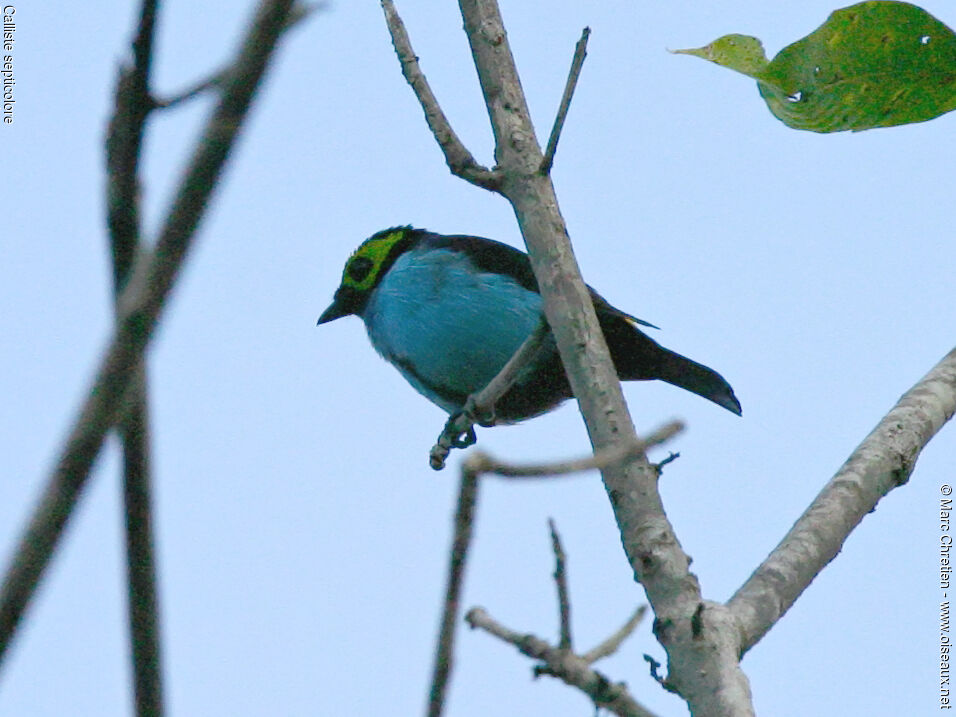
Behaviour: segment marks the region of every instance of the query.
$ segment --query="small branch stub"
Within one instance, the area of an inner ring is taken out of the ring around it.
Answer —
[[[559,649],[572,650],[570,608],[570,601],[566,570],[566,556],[554,520],[549,518],[549,528],[555,560],[555,568],[554,577],[556,585],[559,610]]]
[[[557,146],[584,61],[587,54],[586,50],[590,32],[590,27],[585,27],[579,40],[576,45],[575,51],[564,91],[546,148],[540,170],[541,174],[549,174],[552,167]]]

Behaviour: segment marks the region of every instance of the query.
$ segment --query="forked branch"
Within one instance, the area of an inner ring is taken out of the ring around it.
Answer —
[[[539,661],[534,668],[534,676],[546,675],[555,677],[587,694],[598,708],[605,708],[616,714],[628,717],[653,717],[650,713],[631,696],[625,684],[611,682],[602,674],[590,666],[598,660],[612,655],[640,623],[646,611],[646,606],[640,606],[622,626],[593,649],[582,655],[575,654],[572,646],[570,616],[570,599],[566,566],[566,555],[554,522],[549,518],[549,527],[556,566],[554,575],[556,583],[559,620],[559,641],[556,647],[533,635],[517,633],[496,621],[483,608],[473,608],[464,618],[472,628],[479,628],[514,646],[525,655]]]

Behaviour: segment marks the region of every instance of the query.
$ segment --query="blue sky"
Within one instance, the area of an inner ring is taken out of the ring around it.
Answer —
[[[444,417],[374,353],[357,318],[315,328],[354,246],[378,229],[405,223],[521,244],[513,214],[504,200],[452,178],[401,75],[376,1],[336,3],[288,37],[216,197],[149,355],[166,684],[171,715],[416,714],[423,708],[437,629],[459,458],[442,474],[427,468],[427,453]],[[584,277],[614,304],[661,327],[660,342],[722,372],[744,405],[742,419],[666,384],[628,384],[624,390],[639,432],[678,416],[689,424],[661,481],[665,506],[708,598],[725,601],[741,584],[875,423],[954,344],[953,115],[909,127],[827,136],[789,130],[770,115],[750,79],[665,48],[696,47],[730,31],[758,35],[772,54],[816,28],[836,6],[818,2],[532,3],[504,1],[502,10],[540,139],[545,141],[581,28],[592,27],[589,54],[557,155],[553,178]],[[135,7],[106,1],[55,8],[17,4],[15,124],[0,127],[3,185],[1,396],[0,559],[5,566],[108,337],[112,312],[103,202],[103,140],[117,68],[131,36]],[[937,706],[938,504],[940,484],[956,481],[956,433],[949,425],[926,450],[910,483],[880,504],[783,620],[744,660],[759,714],[916,714]],[[130,705],[117,443],[111,439],[0,677],[0,716],[126,715]],[[575,636],[583,650],[612,632],[644,597],[629,572],[599,477],[591,475],[558,481],[484,485],[464,604],[481,605],[509,627],[553,639],[558,628],[546,518],[555,517],[568,551]],[[530,680],[531,662],[485,634],[462,631],[448,714],[589,714],[587,699],[553,680]],[[480,161],[492,164],[490,132],[456,4],[398,2],[425,73],[458,133]],[[154,87],[170,95],[221,65],[251,12],[244,3],[167,3],[160,21]],[[147,230],[153,236],[210,103],[208,98],[152,118],[146,145],[144,196]],[[588,446],[579,414],[571,402],[552,414],[518,426],[480,431],[480,446],[499,457],[520,461],[582,455]],[[664,658],[647,624],[601,669],[661,716],[686,714],[683,704],[650,681],[642,653]],[[922,6],[952,26],[956,12],[939,0]]]

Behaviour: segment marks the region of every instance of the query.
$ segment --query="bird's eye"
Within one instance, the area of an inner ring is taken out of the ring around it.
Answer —
[[[349,264],[347,271],[349,278],[360,284],[369,274],[374,264],[372,260],[366,257],[359,256],[352,260]]]

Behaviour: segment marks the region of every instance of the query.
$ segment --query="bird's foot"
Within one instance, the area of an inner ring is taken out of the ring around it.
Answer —
[[[463,410],[451,415],[448,419],[440,435],[431,450],[429,459],[430,465],[435,471],[443,469],[448,455],[453,448],[463,449],[473,445],[478,441],[474,428],[475,420],[467,411]]]
[[[473,426],[468,427],[465,431],[457,431],[453,426],[453,416],[446,425],[446,430],[449,425],[452,425],[452,432],[448,435],[452,447],[462,449],[469,447],[477,442],[477,437]]]
[[[493,406],[479,406],[473,395],[468,397],[463,408],[449,417],[436,443],[430,451],[430,466],[435,470],[443,469],[448,455],[453,448],[464,449],[478,442],[474,426],[491,427],[496,424],[496,417]]]

